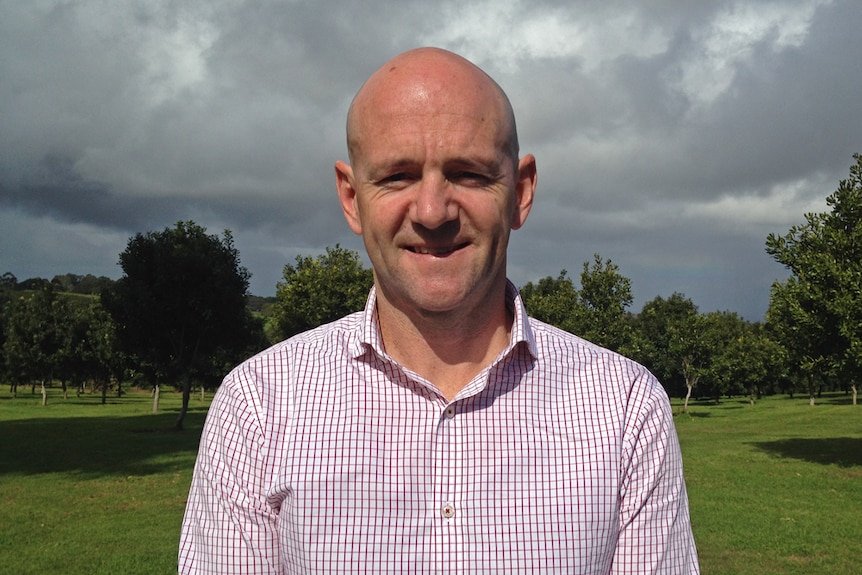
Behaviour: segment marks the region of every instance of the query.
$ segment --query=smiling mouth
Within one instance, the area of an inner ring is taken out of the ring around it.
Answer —
[[[417,254],[425,255],[444,256],[452,253],[466,246],[468,244],[462,244],[454,246],[438,247],[433,247],[411,246],[407,248],[410,251]]]

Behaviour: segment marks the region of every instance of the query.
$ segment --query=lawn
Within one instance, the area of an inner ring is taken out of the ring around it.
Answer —
[[[862,572],[862,406],[851,406],[849,397],[837,394],[823,397],[817,406],[809,407],[806,398],[790,400],[784,396],[764,399],[752,407],[747,400],[725,400],[719,405],[708,403],[691,407],[688,414],[678,414],[675,420],[683,451],[693,525],[704,575],[754,574],[805,574],[854,575]]]
[[[172,431],[180,397],[173,393],[162,393],[162,413],[152,414],[149,394],[132,393],[101,406],[99,396],[61,398],[53,389],[47,406],[39,406],[40,397],[25,390],[12,400],[5,388],[0,393],[0,482],[0,573],[20,575],[49,573],[80,574],[161,574],[175,572],[178,534],[199,436],[208,403],[193,397],[185,432]],[[862,558],[862,406],[852,406],[844,395],[829,395],[811,409],[805,399],[767,398],[750,407],[746,400],[724,400],[721,404],[697,403],[675,418],[684,454],[694,527],[704,574],[857,574]]]
[[[27,388],[12,400],[6,388],[0,395],[0,469],[0,574],[20,575],[53,573],[74,574],[175,574],[178,534],[207,403],[193,397],[183,433],[172,430],[180,404],[179,394],[161,393],[161,413],[153,414],[150,394],[130,393],[120,399],[109,397],[106,406],[96,394],[63,400],[58,390],[52,390],[47,407],[40,405],[39,389],[33,397]]]

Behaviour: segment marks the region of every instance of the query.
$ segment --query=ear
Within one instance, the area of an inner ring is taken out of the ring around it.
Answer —
[[[536,161],[532,154],[528,154],[519,160],[515,186],[515,204],[512,215],[511,229],[516,230],[523,226],[532,207],[537,181]]]
[[[337,192],[344,216],[349,226],[354,233],[361,235],[362,229],[356,192],[352,167],[344,162],[340,160],[335,163],[336,183]]]

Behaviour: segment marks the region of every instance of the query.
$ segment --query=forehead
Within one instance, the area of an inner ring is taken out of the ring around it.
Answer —
[[[358,102],[352,111],[348,136],[351,155],[363,157],[396,154],[399,149],[404,152],[420,149],[455,152],[492,154],[505,153],[510,129],[505,109],[497,93],[474,84],[429,82],[421,78],[408,83],[398,84],[388,89],[380,89]]]

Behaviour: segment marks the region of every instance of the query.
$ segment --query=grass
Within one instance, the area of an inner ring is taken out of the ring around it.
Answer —
[[[852,406],[847,396],[831,394],[814,407],[808,407],[807,398],[790,400],[783,396],[765,399],[752,406],[745,400],[728,400],[719,405],[709,404],[691,406],[688,414],[678,414],[675,420],[684,456],[693,525],[703,572],[710,575],[751,574],[858,574],[862,544],[862,406]]]
[[[63,400],[58,390],[51,390],[48,406],[41,407],[39,394],[31,396],[28,389],[12,400],[7,391],[0,394],[0,526],[0,573],[20,575],[52,573],[77,574],[156,574],[175,573],[178,534],[207,403],[193,398],[183,433],[172,430],[181,401],[177,394],[162,392],[160,414],[153,414],[150,394],[127,394],[121,399],[108,397],[109,404],[101,405],[99,395]]]
[[[97,395],[63,400],[55,388],[46,407],[39,406],[40,397],[24,390],[13,400],[5,388],[0,393],[0,574],[157,574],[175,572],[178,534],[200,432],[208,403],[193,397],[184,433],[172,431],[180,400],[178,394],[162,393],[162,414],[152,414],[150,395],[132,393],[101,406]],[[704,574],[857,574],[862,549],[862,406],[852,406],[844,395],[830,395],[811,409],[806,399],[767,398],[750,407],[746,400],[724,400],[720,405],[695,403],[686,414],[677,414],[675,419],[684,455],[694,529]]]

